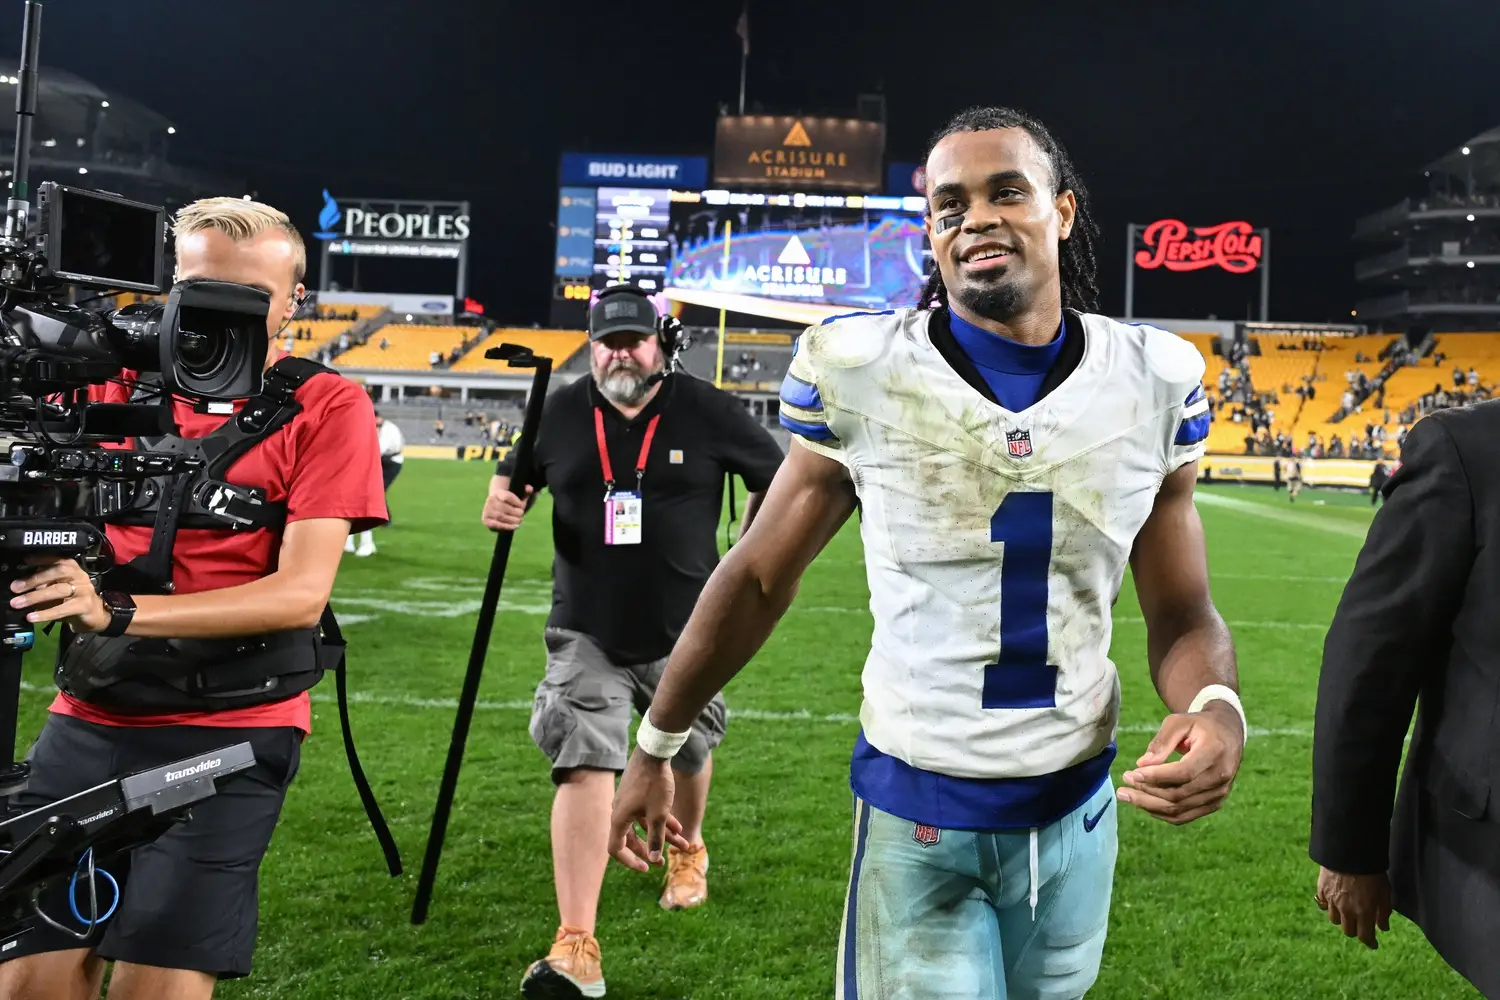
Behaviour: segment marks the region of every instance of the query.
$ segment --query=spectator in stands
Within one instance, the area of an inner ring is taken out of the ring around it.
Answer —
[[[1383,488],[1390,476],[1389,469],[1383,461],[1377,461],[1371,475],[1369,483],[1372,507],[1376,505],[1380,499]]]
[[[591,378],[579,379],[553,393],[544,405],[532,479],[523,485],[524,502],[510,490],[511,456],[499,463],[482,518],[492,530],[516,530],[535,490],[546,487],[553,495],[554,601],[546,631],[547,671],[537,691],[530,732],[551,763],[555,790],[552,818],[554,870],[561,924],[549,955],[528,968],[522,990],[529,996],[603,996],[605,991],[595,924],[604,874],[615,778],[627,762],[632,703],[645,712],[670,652],[718,559],[717,535],[726,473],[741,476],[749,493],[742,528],[750,523],[783,458],[780,446],[735,398],[688,374],[666,374],[656,309],[640,290],[626,287],[600,298],[590,311]],[[711,752],[724,736],[724,700],[716,695],[672,764],[677,790],[674,811],[689,849],[668,848],[663,908],[693,908],[706,900],[708,859],[701,829],[711,773]]]

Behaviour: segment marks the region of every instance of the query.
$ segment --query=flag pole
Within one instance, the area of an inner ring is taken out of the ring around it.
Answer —
[[[715,388],[721,388],[723,383],[723,372],[726,326],[726,309],[721,306],[719,320],[717,357],[715,383]],[[732,220],[726,220],[724,230],[724,277],[726,281],[729,277],[730,257],[730,248],[732,233]]]
[[[739,100],[739,113],[741,117],[745,114],[746,92],[746,80],[747,50],[742,47]]]
[[[749,50],[748,0],[746,0],[741,16],[736,27],[736,32],[740,37],[742,45],[739,102],[739,115],[744,117],[746,100],[746,72]]]

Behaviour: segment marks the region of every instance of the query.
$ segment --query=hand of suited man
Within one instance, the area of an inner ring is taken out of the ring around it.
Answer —
[[[1378,949],[1376,930],[1389,932],[1389,919],[1392,911],[1391,888],[1386,874],[1351,875],[1336,872],[1320,867],[1315,900],[1327,914],[1330,922],[1340,926],[1347,937],[1358,937],[1369,949]]]
[[[502,530],[513,531],[519,527],[528,507],[533,488],[529,485],[525,489],[525,497],[518,496],[510,491],[508,481],[505,477],[496,476],[492,480],[491,486],[482,513],[482,521],[486,527],[496,531]]]

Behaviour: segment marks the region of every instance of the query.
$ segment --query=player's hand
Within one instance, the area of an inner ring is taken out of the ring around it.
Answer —
[[[93,580],[75,559],[48,557],[35,562],[40,568],[33,576],[12,582],[11,608],[19,610],[28,609],[26,617],[29,622],[41,623],[63,620],[73,632],[98,632],[108,626],[112,617],[96,590]]]
[[[518,496],[510,491],[509,486],[503,487],[493,484],[483,509],[482,520],[485,526],[496,531],[502,530],[513,531],[519,527],[526,512],[529,499],[535,490],[529,485],[524,488],[524,496]]]
[[[1346,937],[1356,937],[1370,949],[1379,949],[1375,930],[1390,932],[1389,921],[1392,910],[1391,888],[1386,874],[1360,875],[1341,874],[1320,866],[1315,901],[1326,912],[1331,923],[1341,926]]]
[[[669,761],[651,756],[636,747],[617,787],[612,813],[608,845],[611,856],[624,865],[640,872],[648,872],[650,864],[661,864],[664,840],[683,851],[692,847],[681,835],[681,823],[670,814],[674,793],[674,781]],[[644,844],[636,829],[638,824],[646,831]]]
[[[1134,769],[1122,775],[1127,788],[1118,790],[1119,800],[1175,825],[1185,824],[1216,811],[1229,794],[1241,760],[1244,736],[1239,716],[1230,705],[1212,700],[1199,712],[1168,715]],[[1179,760],[1168,762],[1168,757],[1177,752],[1184,754]]]

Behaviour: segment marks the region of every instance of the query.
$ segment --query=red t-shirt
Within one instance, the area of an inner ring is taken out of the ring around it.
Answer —
[[[312,518],[343,518],[352,521],[352,531],[366,530],[388,521],[373,406],[363,388],[338,375],[320,374],[306,381],[294,396],[303,408],[289,423],[249,450],[229,468],[224,478],[232,484],[264,488],[268,502],[286,502],[286,522]],[[175,594],[186,594],[246,584],[275,572],[279,553],[280,534],[265,530],[243,533],[183,528],[177,536],[172,559]],[[160,715],[118,714],[60,693],[49,710],[97,724],[133,727],[187,725],[242,728],[291,726],[311,732],[310,698],[306,692],[278,702],[250,708]],[[152,527],[108,525],[106,531],[118,564],[149,551]],[[226,422],[227,416],[200,414],[179,399],[173,407],[180,434],[188,439],[204,437]],[[131,391],[118,383],[95,387],[92,396],[103,402],[127,402]],[[133,381],[137,373],[125,371],[124,378]]]

